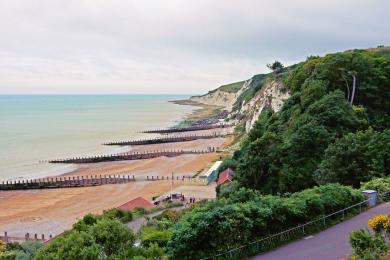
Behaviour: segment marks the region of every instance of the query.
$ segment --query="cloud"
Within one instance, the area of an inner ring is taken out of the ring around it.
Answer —
[[[370,47],[390,42],[390,23],[387,18],[390,2],[386,0],[339,0],[319,1],[297,0],[293,1],[217,0],[173,0],[105,1],[101,0],[81,1],[31,0],[21,1],[1,0],[0,5],[0,93],[87,93],[92,92],[105,93],[110,92],[163,93],[201,93],[224,83],[245,79],[254,74],[266,71],[265,63],[278,59],[288,64],[299,61],[312,54],[319,54],[346,49]]]

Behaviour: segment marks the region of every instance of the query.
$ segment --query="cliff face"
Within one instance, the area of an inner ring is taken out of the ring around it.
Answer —
[[[229,112],[228,118],[233,119],[237,123],[244,122],[246,132],[249,132],[257,120],[259,116],[265,109],[269,108],[276,112],[282,108],[284,101],[290,97],[290,93],[288,90],[280,80],[270,79],[266,74],[258,74],[247,80],[242,82],[238,82],[223,86],[204,95],[191,97],[189,100],[203,104],[220,106],[221,107]],[[234,85],[234,88],[230,87]]]
[[[239,95],[238,91],[237,93],[231,92],[226,92],[222,90],[218,89],[205,95],[199,96],[194,96],[189,99],[192,101],[197,102],[203,104],[209,105],[213,105],[223,107],[224,110],[231,111],[234,103]]]
[[[275,112],[278,112],[282,107],[285,101],[290,97],[290,93],[283,83],[279,81],[275,80],[270,80],[265,83],[261,89],[257,92],[255,96],[246,103],[244,101],[239,112],[241,115],[246,114],[246,124],[245,126],[246,132],[249,132],[259,117],[260,114],[266,109],[271,109]]]

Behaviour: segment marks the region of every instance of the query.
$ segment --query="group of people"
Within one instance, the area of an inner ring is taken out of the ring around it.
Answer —
[[[195,203],[195,197],[190,197],[189,200],[190,205],[191,204]]]
[[[187,201],[187,205],[188,203],[192,204],[195,203],[195,197],[194,196],[190,196]],[[180,199],[182,201],[186,201],[186,199],[184,195],[182,193]]]

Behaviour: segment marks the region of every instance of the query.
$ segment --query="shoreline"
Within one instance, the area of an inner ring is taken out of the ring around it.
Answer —
[[[25,233],[35,234],[56,235],[70,228],[72,224],[87,213],[100,214],[107,209],[119,206],[130,200],[140,196],[150,200],[154,197],[166,194],[171,190],[171,181],[156,181],[152,182],[142,181],[137,181],[132,183],[118,184],[110,184],[98,186],[71,188],[32,190],[0,191],[0,231],[7,231],[9,235],[24,237]],[[156,176],[171,176],[172,172],[176,175],[187,174],[195,175],[212,165],[214,161],[220,159],[221,153],[210,153],[199,155],[183,155],[176,157],[160,157],[142,160],[105,162],[88,164],[78,164],[76,170],[64,173],[60,176],[74,176],[104,174],[129,174],[137,176],[147,176],[152,174]],[[125,148],[135,152],[139,151],[165,149],[203,149],[209,146],[224,148],[230,145],[233,139],[231,135],[213,139],[201,139],[185,142],[134,146]],[[215,187],[211,185],[201,187],[199,192],[197,187],[185,185],[182,181],[174,181],[174,191],[194,194],[198,196],[215,196]],[[192,112],[182,117],[182,121],[199,117],[199,109],[193,109]],[[204,133],[216,131],[215,129],[191,132],[195,133]],[[208,116],[215,110],[208,108]],[[228,131],[228,129],[217,129],[221,131]]]
[[[27,171],[23,172],[19,175],[10,177],[0,176],[0,181],[8,181],[32,179],[40,179],[52,177],[57,177],[66,175],[78,171],[78,164],[59,165],[49,164],[44,161],[56,158],[42,158],[40,161],[30,162],[33,165],[46,164],[48,166],[38,167],[42,169],[32,169],[31,171]],[[94,151],[83,155],[77,154],[76,150],[73,155],[65,155],[64,157],[91,156],[111,154],[116,154],[129,152],[133,150],[132,147],[128,146],[118,147],[120,146],[106,146],[102,144],[111,141],[121,140],[124,139],[120,137],[114,138],[116,137],[108,139],[102,138],[100,143],[99,143]],[[198,108],[194,107],[189,111],[183,110],[183,114],[179,116],[171,118],[167,121],[160,124],[159,127],[163,128],[167,128],[174,127],[184,121],[195,112]],[[136,133],[128,136],[127,139],[140,139],[153,136],[152,134],[147,134],[139,132],[147,129],[139,129]],[[190,105],[186,105],[187,108],[192,106]],[[171,103],[171,101],[165,101]]]

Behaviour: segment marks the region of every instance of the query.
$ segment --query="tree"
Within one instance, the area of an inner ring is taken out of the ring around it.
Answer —
[[[269,68],[274,74],[277,74],[283,71],[284,67],[282,63],[278,61],[274,61],[272,64],[268,64],[266,65],[268,69]]]
[[[59,259],[98,259],[104,257],[112,256],[113,257],[120,254],[125,250],[132,247],[135,240],[134,233],[118,220],[105,219],[103,218],[92,225],[87,227],[88,229],[80,231],[74,229],[53,240],[36,255],[36,259],[40,260]]]
[[[370,129],[366,131],[360,131],[356,133],[350,133],[337,140],[326,149],[324,158],[315,173],[315,179],[320,184],[330,183],[335,182],[356,187],[360,187],[360,183],[368,181],[374,177],[383,177],[389,174],[390,154],[390,129],[381,133]]]

